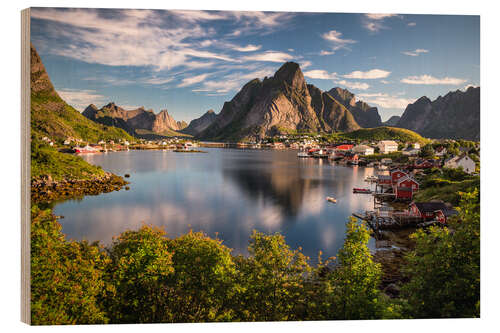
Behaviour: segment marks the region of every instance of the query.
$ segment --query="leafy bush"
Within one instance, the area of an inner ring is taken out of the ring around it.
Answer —
[[[407,257],[408,263],[405,268],[405,272],[410,281],[402,289],[403,295],[408,301],[407,315],[416,318],[446,318],[479,317],[480,277],[480,213],[479,198],[477,190],[471,193],[462,194],[461,206],[459,210],[459,217],[451,220],[449,228],[430,227],[429,232],[418,230],[412,237],[416,243],[415,250],[409,253]]]
[[[41,211],[35,205],[32,209],[31,234],[31,322],[35,325],[70,324],[87,324],[108,323],[108,318],[102,303],[103,296],[113,288],[104,280],[104,269],[110,260],[100,250],[97,245],[90,245],[86,242],[66,242],[61,231],[61,226],[49,210]]]

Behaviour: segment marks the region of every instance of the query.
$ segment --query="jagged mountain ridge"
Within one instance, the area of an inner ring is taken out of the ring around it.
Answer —
[[[480,87],[469,87],[465,92],[460,90],[450,92],[444,96],[440,96],[433,101],[424,96],[413,103],[408,105],[396,126],[412,130],[426,137],[439,139],[440,138],[447,138],[476,140],[480,139]]]
[[[31,135],[40,136],[47,136],[51,138],[65,139],[69,137],[91,141],[97,141],[101,139],[132,139],[128,134],[121,129],[115,127],[98,124],[88,119],[62,99],[56,91],[44,66],[41,59],[34,46],[31,43],[31,68],[30,73],[31,95]]]
[[[356,101],[355,95],[346,89],[336,87],[328,91],[328,92],[332,97],[344,105],[352,114],[354,118],[359,125],[364,128],[370,128],[382,126],[382,122],[377,107],[372,107],[366,103],[362,101]]]
[[[401,118],[400,116],[391,116],[387,121],[383,122],[383,125],[388,126],[396,126],[398,122]]]
[[[113,102],[111,102],[99,109],[95,105],[91,104],[84,110],[82,114],[89,119],[102,124],[115,126],[123,129],[133,135],[137,135],[137,130],[147,130],[159,134],[171,131],[179,131],[185,128],[188,125],[183,121],[177,121],[170,115],[166,109],[161,111],[156,115],[152,109],[147,110],[143,107],[131,110],[126,110],[118,106]]]
[[[214,119],[215,120],[217,116],[217,114],[211,109],[204,114],[200,117],[192,120],[187,127],[186,127],[181,131],[184,133],[197,136],[200,133],[213,123]]]
[[[263,80],[255,79],[244,85],[231,101],[225,102],[221,111],[210,126],[198,135],[201,138],[219,140],[234,140],[250,137],[259,138],[285,131],[303,130],[316,131],[352,131],[360,127],[348,109],[334,98],[312,85],[308,85],[298,64],[293,62],[287,62],[278,69],[274,76]]]

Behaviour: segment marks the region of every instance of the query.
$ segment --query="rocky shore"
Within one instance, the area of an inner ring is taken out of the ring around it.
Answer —
[[[103,175],[99,176],[94,176],[89,179],[71,179],[53,180],[51,176],[44,176],[32,178],[31,183],[31,199],[32,203],[47,203],[69,199],[80,198],[86,195],[97,195],[101,193],[106,193],[119,190],[129,183],[119,176],[107,172]]]

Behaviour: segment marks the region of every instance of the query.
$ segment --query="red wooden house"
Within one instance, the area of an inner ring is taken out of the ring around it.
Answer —
[[[418,191],[419,187],[419,183],[414,180],[414,179],[407,176],[404,177],[399,179],[394,183],[393,184],[393,192],[395,193],[396,199],[405,200],[410,200],[413,198],[413,194]]]
[[[357,154],[350,152],[346,152],[344,156],[344,159],[347,163],[352,164],[358,164],[359,156]]]
[[[390,171],[391,179],[391,180],[393,184],[397,182],[397,180],[398,180],[404,177],[408,177],[408,174],[398,169],[397,169]]]
[[[430,168],[435,167],[435,163],[434,162],[429,160],[418,159],[414,161],[414,163],[413,168],[418,169],[426,169]]]
[[[444,224],[447,223],[447,219],[451,216],[458,214],[457,211],[451,208],[445,204],[441,202],[422,202],[418,203],[412,202],[409,206],[409,211],[411,215],[419,217],[426,221],[436,220]]]
[[[340,151],[340,150],[344,151],[348,151],[352,149],[354,145],[350,144],[343,144],[336,146],[335,149]]]
[[[378,182],[377,180],[378,185],[388,185],[388,186],[392,185],[392,180],[391,176],[387,175],[378,175]]]

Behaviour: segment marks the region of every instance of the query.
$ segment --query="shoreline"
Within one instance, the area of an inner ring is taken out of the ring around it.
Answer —
[[[48,203],[70,199],[81,198],[87,195],[98,195],[102,193],[107,193],[120,190],[129,183],[120,176],[108,172],[101,176],[94,176],[89,179],[75,179],[67,178],[60,180],[54,180],[49,176],[36,177],[31,179],[31,204]]]

